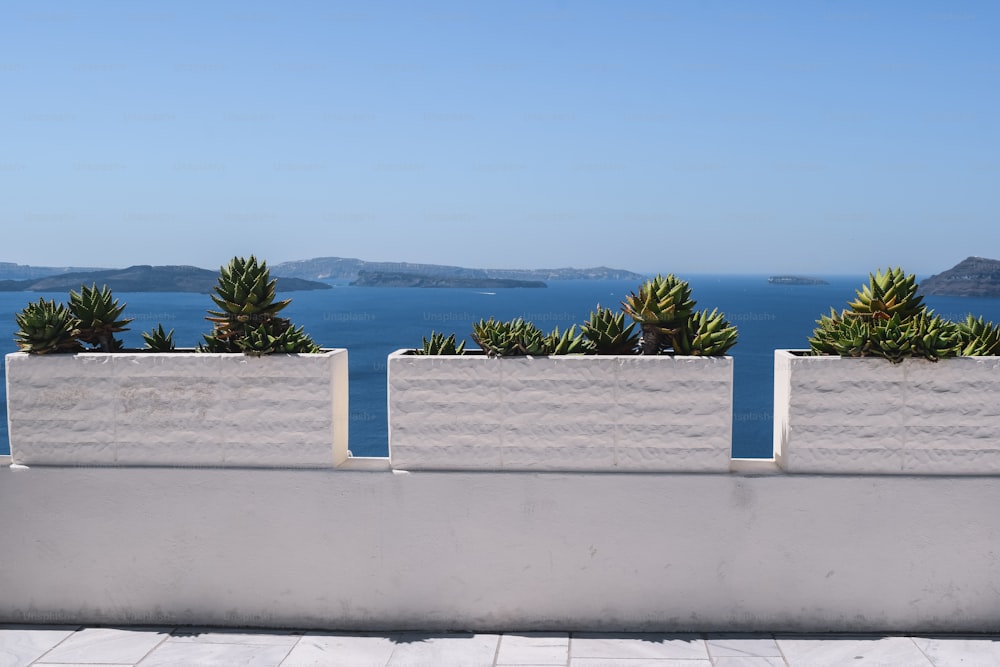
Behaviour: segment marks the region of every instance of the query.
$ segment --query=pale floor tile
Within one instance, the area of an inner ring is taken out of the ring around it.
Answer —
[[[782,657],[770,656],[739,656],[737,657],[723,657],[714,659],[713,663],[715,667],[786,667],[786,662]]]
[[[188,642],[166,642],[152,651],[147,658],[138,663],[140,667],[210,666],[215,665],[227,667],[237,665],[248,667],[279,667],[291,650],[290,646],[270,644],[231,644]]]
[[[136,663],[167,638],[172,628],[85,628],[75,633],[41,658],[38,663],[90,663],[131,664]]]
[[[701,660],[674,659],[626,658],[618,659],[612,658],[580,658],[569,661],[569,667],[711,667],[711,661],[707,659]]]
[[[0,625],[0,664],[4,667],[17,667],[28,665],[53,648],[77,630],[80,626],[43,626],[21,625]]]
[[[282,667],[303,667],[309,665],[321,665],[325,667],[384,667],[389,661],[397,645],[398,635],[391,634],[343,633],[311,633],[303,636],[282,663]]]
[[[400,636],[400,643],[396,646],[387,667],[473,667],[481,665],[493,666],[501,635],[491,634],[468,634],[462,633],[434,635],[424,635],[413,633],[405,633]]]
[[[988,637],[914,637],[913,641],[918,648],[926,654],[936,667],[950,667],[954,665],[960,665],[964,667],[976,666],[991,667],[1000,664],[1000,636]]]
[[[572,658],[652,659],[710,660],[705,641],[699,635],[685,634],[631,633],[623,634],[574,633],[571,638],[570,653]]]
[[[777,635],[777,643],[790,667],[801,665],[812,667],[851,665],[853,667],[865,667],[871,665],[882,667],[893,665],[909,667],[932,667],[932,664],[909,637],[863,637],[844,635],[821,635],[810,637],[793,637]]]
[[[515,633],[513,634],[504,634],[501,638],[496,662],[498,666],[516,665],[521,666],[556,665],[565,666],[568,658],[569,644],[569,633]]]
[[[724,636],[708,634],[706,638],[707,647],[712,658],[733,657],[781,657],[781,652],[774,638],[768,635],[730,635]]]

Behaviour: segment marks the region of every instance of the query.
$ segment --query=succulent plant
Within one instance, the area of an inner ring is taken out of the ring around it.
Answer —
[[[242,352],[255,356],[279,352],[286,353],[303,353],[316,352],[320,349],[302,329],[293,327],[289,320],[276,315],[289,304],[290,300],[276,301],[276,279],[271,278],[265,261],[260,262],[252,255],[248,258],[234,257],[227,266],[222,266],[212,299],[220,310],[209,310],[207,319],[214,323],[212,333],[204,335],[204,345],[199,348],[211,352]]]
[[[40,354],[59,352],[79,351],[83,349],[75,337],[76,320],[65,304],[56,304],[54,300],[47,300],[40,298],[38,302],[30,302],[15,317],[18,327],[14,340],[20,350],[27,353]]]
[[[737,328],[729,323],[718,310],[695,312],[689,284],[670,273],[667,277],[659,275],[640,286],[638,293],[631,293],[622,304],[622,310],[640,324],[642,333],[639,343],[641,354],[650,355],[669,353],[680,355],[723,356],[737,341]]]
[[[970,313],[964,322],[958,322],[957,329],[961,356],[995,356],[1000,354],[1000,327],[991,322],[984,321],[982,317],[974,318]]]
[[[472,338],[488,356],[498,357],[534,355],[543,355],[547,353],[545,343],[545,335],[533,324],[521,318],[508,321],[501,321],[491,318],[473,324]]]
[[[265,323],[260,324],[257,328],[248,328],[240,338],[236,339],[236,343],[242,353],[252,356],[262,356],[275,353],[310,353],[319,352],[318,348],[309,336],[305,334],[301,327],[297,328],[278,322],[281,318],[275,318]]]
[[[114,333],[128,330],[126,326],[132,319],[119,319],[124,311],[126,304],[120,304],[105,285],[99,291],[95,284],[90,287],[82,285],[80,293],[70,290],[69,311],[77,321],[75,335],[78,340],[91,345],[103,352],[111,352],[121,349],[122,345],[121,341],[114,337]]]
[[[443,333],[432,331],[430,338],[422,338],[422,349],[415,351],[419,355],[460,355],[464,354],[465,348],[465,340],[460,344],[456,345],[456,337],[454,333],[451,334],[446,338]]]
[[[888,319],[897,313],[903,320],[914,317],[923,312],[922,297],[917,295],[917,285],[915,275],[906,275],[900,267],[884,271],[877,270],[875,274],[869,274],[869,283],[858,290],[856,299],[848,304],[850,310],[848,315],[866,317],[874,319]]]
[[[690,331],[690,341],[687,354],[698,356],[724,356],[737,342],[738,330],[725,319],[724,314],[713,308],[711,312],[704,310],[695,313],[691,320]]]
[[[625,325],[625,312],[616,312],[609,308],[603,308],[598,304],[596,310],[592,311],[587,322],[581,326],[582,333],[591,344],[594,353],[606,355],[629,355],[634,354],[640,337],[634,333],[635,321]]]
[[[898,268],[871,274],[869,283],[857,291],[857,298],[848,304],[849,308],[838,313],[832,309],[829,316],[822,316],[809,342],[813,354],[831,354],[854,357],[882,357],[895,364],[909,357],[925,358],[932,361],[960,354],[962,342],[958,325],[936,315],[922,304],[922,297],[917,295],[917,286],[914,274],[906,275]]]
[[[571,325],[566,331],[561,333],[558,326],[544,338],[545,353],[551,355],[586,354],[593,352],[593,348],[589,341],[585,339],[583,333],[577,331],[576,325]]]
[[[689,323],[696,302],[691,299],[691,291],[688,283],[677,278],[672,273],[665,277],[659,275],[641,285],[637,293],[631,293],[622,304],[623,311],[639,323],[642,333],[640,340],[641,353],[647,355],[670,351],[679,354],[688,354],[687,346],[689,339]]]
[[[162,324],[158,324],[157,328],[150,331],[142,333],[142,337],[145,343],[144,349],[154,352],[166,352],[173,351],[175,348],[173,337],[174,330],[172,328],[169,332],[165,332]]]

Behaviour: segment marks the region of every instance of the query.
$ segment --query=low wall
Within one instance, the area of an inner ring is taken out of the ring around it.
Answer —
[[[0,622],[261,626],[333,629],[699,631],[804,631],[997,632],[1000,626],[1000,480],[993,477],[826,476],[775,474],[670,474],[391,472],[383,461],[353,462],[363,470],[0,467]]]

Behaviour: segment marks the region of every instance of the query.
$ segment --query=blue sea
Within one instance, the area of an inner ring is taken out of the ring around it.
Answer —
[[[546,289],[439,289],[354,287],[335,282],[330,290],[280,294],[293,303],[283,312],[324,347],[344,347],[349,350],[350,382],[350,448],[355,456],[387,456],[386,357],[397,349],[421,346],[421,338],[433,331],[453,332],[468,340],[472,322],[491,316],[504,319],[520,317],[534,321],[542,330],[582,323],[597,304],[617,308],[624,297],[638,286],[634,281],[551,281]],[[769,285],[765,276],[687,275],[699,307],[719,307],[739,329],[739,342],[731,353],[735,360],[734,455],[740,457],[770,457],[772,452],[773,378],[773,351],[778,348],[804,348],[819,316],[844,307],[868,276],[826,276],[830,284],[811,286]],[[142,347],[141,333],[162,323],[165,329],[174,329],[178,347],[195,347],[210,327],[203,317],[212,305],[209,295],[186,293],[116,293],[116,297],[127,304],[126,316],[134,318],[130,331],[121,334],[126,347]],[[1000,299],[949,297],[926,297],[925,302],[938,313],[951,319],[963,319],[969,312],[1000,322]],[[14,316],[28,302],[42,297],[65,301],[68,295],[0,292],[0,352],[16,351],[12,338],[16,327]],[[9,453],[5,394],[0,431],[0,453]]]

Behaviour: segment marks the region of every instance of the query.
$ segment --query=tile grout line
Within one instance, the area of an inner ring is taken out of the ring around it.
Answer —
[[[298,634],[298,638],[288,649],[286,653],[282,659],[278,662],[277,667],[282,667],[282,666],[305,636],[304,630],[301,634]]]
[[[499,656],[501,644],[505,635],[502,633],[498,633],[497,637],[497,645],[496,645],[492,662],[492,667],[497,667]]]
[[[165,637],[138,660],[132,663],[133,667],[140,665],[145,659],[149,657],[151,653],[160,647],[169,640],[178,629],[177,627],[172,627],[165,635]]]
[[[914,640],[914,636],[909,636],[907,637],[916,649],[919,652],[926,658],[928,662],[932,667],[936,665],[935,661],[924,651],[920,647]]]
[[[87,626],[77,626],[76,629],[71,632],[65,637],[55,644],[56,645],[51,646],[29,664],[33,666],[43,659],[47,655],[86,627]]]
[[[785,652],[781,646],[778,639],[776,635],[772,633],[770,636],[774,640],[780,654],[780,656],[786,666],[787,667],[791,667],[791,663],[785,654]]]

